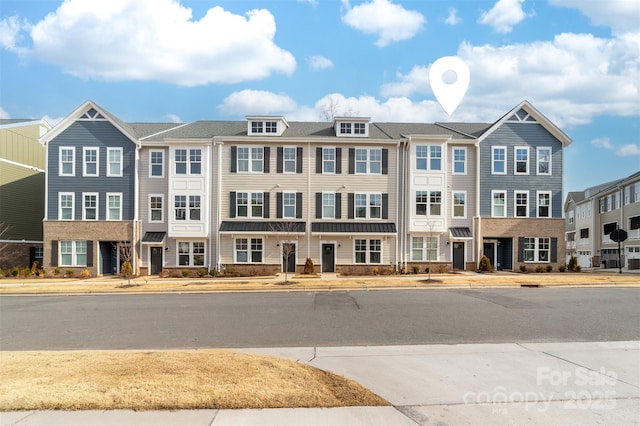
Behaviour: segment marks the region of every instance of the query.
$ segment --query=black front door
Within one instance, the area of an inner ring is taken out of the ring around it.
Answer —
[[[151,265],[150,274],[155,275],[161,273],[162,269],[162,257],[163,247],[151,247],[151,254],[150,252],[151,257],[150,262],[151,260]]]
[[[334,244],[322,244],[322,272],[335,272],[335,259],[334,252],[335,248]]]
[[[282,247],[283,259],[283,272],[295,272],[296,268],[296,243],[283,243]]]
[[[483,242],[483,253],[489,260],[492,267],[494,268],[496,267],[495,262],[495,245],[493,242],[489,243],[485,242],[484,244]]]
[[[464,242],[453,242],[453,268],[459,270],[465,270],[464,253]]]

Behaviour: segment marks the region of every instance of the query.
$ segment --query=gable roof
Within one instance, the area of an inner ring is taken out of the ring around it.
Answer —
[[[501,126],[511,117],[516,113],[522,109],[528,113],[532,117],[556,138],[565,147],[571,144],[572,141],[570,137],[554,124],[545,116],[531,105],[527,100],[524,100],[494,123],[481,134],[478,138],[478,143],[480,143]]]

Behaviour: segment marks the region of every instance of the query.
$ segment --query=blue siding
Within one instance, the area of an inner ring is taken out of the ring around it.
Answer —
[[[557,218],[562,217],[563,204],[562,191],[562,143],[558,140],[541,125],[528,123],[518,123],[506,122],[496,130],[480,144],[480,192],[479,199],[481,216],[491,217],[491,190],[507,190],[507,217],[514,217],[514,191],[529,191],[529,217],[536,217],[536,191],[552,191],[552,217]],[[537,159],[537,147],[552,147],[552,176],[536,175]],[[514,146],[529,146],[529,175],[514,175]],[[507,173],[503,175],[492,175],[492,146],[506,146]]]
[[[122,205],[122,220],[133,220],[134,216],[135,155],[135,144],[123,134],[108,121],[76,121],[48,144],[48,219],[53,220],[58,220],[58,192],[75,192],[75,220],[82,220],[82,192],[97,192],[99,195],[98,220],[105,220],[106,210],[106,193],[118,192],[123,194]],[[99,177],[82,177],[83,167],[83,147],[99,147]],[[59,150],[62,146],[75,147],[75,176],[59,176]],[[106,173],[107,163],[107,148],[117,148],[122,147],[123,165],[122,177],[107,177]]]

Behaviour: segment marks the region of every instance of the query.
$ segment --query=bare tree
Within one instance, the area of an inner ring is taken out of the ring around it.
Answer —
[[[113,243],[114,249],[118,251],[121,262],[121,267],[120,272],[127,280],[129,286],[130,284],[133,273],[133,268],[132,264],[133,256],[133,249],[132,244],[128,241],[122,241]]]
[[[431,280],[432,266],[432,250],[437,249],[437,242],[434,246],[436,224],[431,220],[427,222],[428,235],[427,238],[427,254],[429,266],[428,278],[429,282]]]
[[[325,121],[332,122],[335,118],[339,116],[348,117],[356,116],[359,114],[349,106],[346,110],[342,108],[338,95],[333,94],[328,96],[321,106],[322,109],[320,113],[322,117]]]
[[[285,237],[281,246],[281,250],[284,261],[285,283],[288,283],[289,257],[296,252],[296,245],[290,242],[294,234],[298,231],[299,227],[298,223],[294,221],[283,221],[270,224],[270,231],[283,235]]]
[[[1,242],[2,241],[4,236],[8,233],[10,229],[10,225],[7,224],[3,222],[0,222],[0,263],[3,259],[5,252],[7,252],[9,248],[9,244],[5,242]]]

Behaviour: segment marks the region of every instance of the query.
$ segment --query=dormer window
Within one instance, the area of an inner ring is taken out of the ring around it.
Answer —
[[[289,125],[283,117],[247,117],[248,123],[248,135],[257,135],[280,136]]]
[[[336,136],[349,137],[369,137],[369,118],[364,118],[344,117],[342,118],[336,118],[334,122],[334,127],[336,132]]]

